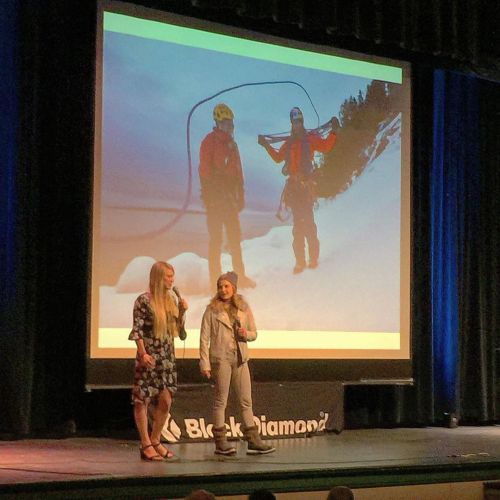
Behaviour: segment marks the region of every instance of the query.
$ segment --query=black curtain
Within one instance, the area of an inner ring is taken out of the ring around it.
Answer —
[[[395,415],[394,423],[411,422],[415,424],[425,424],[434,421],[432,337],[432,315],[430,295],[431,287],[431,276],[430,261],[431,255],[430,232],[430,186],[433,139],[433,119],[432,115],[433,103],[433,67],[425,65],[414,66],[412,86],[412,131],[413,135],[412,150],[412,173],[411,236],[412,240],[411,279],[411,339],[414,386],[403,391],[398,389],[396,403],[399,409]]]
[[[7,247],[15,253],[2,252],[2,303],[0,366],[2,381],[0,388],[0,431],[22,436],[57,428],[70,430],[73,419],[79,426],[83,402],[87,402],[84,390],[89,267],[93,146],[93,94],[96,5],[91,1],[46,0],[38,2],[9,0],[8,4],[16,13],[18,33],[13,52],[17,65],[15,79],[18,123],[16,137],[11,140],[18,152],[12,177],[2,178],[2,191],[12,194],[1,200],[2,221],[15,219],[15,224],[5,231]],[[383,390],[373,401],[364,424],[422,424],[435,423],[432,362],[432,334],[430,292],[430,171],[432,160],[432,71],[438,61],[431,56],[435,40],[421,27],[426,18],[422,9],[418,22],[407,16],[407,2],[334,2],[330,3],[334,17],[326,26],[318,25],[325,2],[199,2],[150,0],[148,5],[290,37],[362,50],[374,53],[405,54],[414,61],[412,232],[412,339],[415,387]],[[498,405],[495,401],[495,348],[499,348],[498,335],[499,285],[497,249],[499,226],[497,214],[499,194],[498,171],[498,84],[481,82],[480,145],[481,150],[479,240],[471,241],[466,255],[461,312],[460,396],[463,418],[484,422],[498,418]],[[438,53],[448,64],[461,63],[492,72],[494,55],[472,24],[472,52],[464,51],[458,38],[452,38],[452,51]],[[447,48],[449,20],[442,17],[441,44]],[[353,395],[351,409],[362,403],[360,397]],[[86,413],[101,412],[98,404]],[[475,2],[468,1],[469,15]],[[454,9],[458,21],[464,15]],[[480,21],[475,10],[471,20]],[[456,9],[457,1],[446,2]]]
[[[15,221],[11,239],[15,252],[11,273],[15,284],[9,291],[9,307],[2,311],[2,344],[0,365],[2,370],[0,417],[0,430],[22,435],[66,425],[75,417],[84,387],[89,259],[89,246],[93,127],[92,123],[94,63],[95,7],[92,2],[69,2],[62,1],[12,2],[12,8],[16,10],[18,40],[13,54],[17,63],[18,126],[17,131],[18,156],[9,189],[17,202],[1,209],[15,212]]]
[[[479,82],[479,150],[480,166],[477,175],[473,173],[467,178],[470,184],[477,183],[468,192],[478,191],[479,196],[470,195],[465,201],[468,206],[465,228],[466,234],[464,247],[463,280],[461,287],[460,372],[459,394],[462,416],[466,421],[477,422],[498,421],[500,414],[500,325],[499,321],[500,307],[500,268],[499,255],[500,233],[500,183],[499,179],[500,165],[499,155],[500,151],[500,84],[484,80]]]

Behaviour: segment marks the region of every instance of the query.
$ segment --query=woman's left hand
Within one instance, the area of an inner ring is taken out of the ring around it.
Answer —
[[[180,305],[183,310],[186,311],[188,308],[189,307],[187,302],[183,297],[180,302]]]

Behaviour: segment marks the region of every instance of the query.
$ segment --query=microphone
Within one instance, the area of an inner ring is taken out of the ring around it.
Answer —
[[[179,336],[180,340],[184,341],[187,337],[187,333],[183,324],[179,326]],[[180,302],[182,299],[180,293],[177,287],[175,286],[173,286],[172,291],[174,292]]]
[[[233,325],[234,334],[236,338],[239,341],[243,341],[240,338],[238,331],[241,327],[242,326],[240,321],[239,318],[235,318]]]

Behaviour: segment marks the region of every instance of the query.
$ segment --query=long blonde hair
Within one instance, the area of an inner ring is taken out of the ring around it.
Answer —
[[[153,312],[153,334],[155,338],[164,340],[167,335],[178,336],[178,329],[177,322],[179,314],[178,307],[169,292],[165,284],[165,277],[168,270],[176,273],[172,265],[162,261],[158,261],[152,267],[150,271],[149,289],[151,301],[150,301]]]

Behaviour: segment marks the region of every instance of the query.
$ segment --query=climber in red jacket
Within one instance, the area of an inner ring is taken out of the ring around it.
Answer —
[[[238,274],[240,288],[252,288],[256,286],[255,282],[246,275],[241,250],[241,231],[239,214],[245,206],[244,181],[240,156],[237,144],[234,139],[234,115],[232,111],[226,104],[221,103],[216,105],[213,111],[213,117],[215,121],[215,127],[203,140],[200,147],[200,155],[199,172],[201,191],[201,197],[206,210],[209,245],[208,254],[210,283],[215,283],[221,272],[221,252],[223,237],[223,227],[226,231],[227,241],[234,271]]]
[[[305,249],[305,241],[307,241],[309,257],[309,268],[317,268],[319,255],[319,243],[313,209],[316,198],[315,193],[315,184],[311,177],[313,169],[313,156],[315,151],[323,153],[329,152],[335,144],[337,136],[335,132],[340,126],[338,119],[334,116],[330,122],[332,130],[325,139],[315,132],[309,132],[305,129],[302,111],[297,106],[290,111],[291,133],[278,150],[272,147],[263,135],[258,135],[258,143],[264,147],[273,160],[277,163],[285,162],[283,173],[288,176],[284,191],[284,204],[291,209],[293,218],[293,249],[296,261],[293,271],[296,274],[302,272],[306,266]]]

